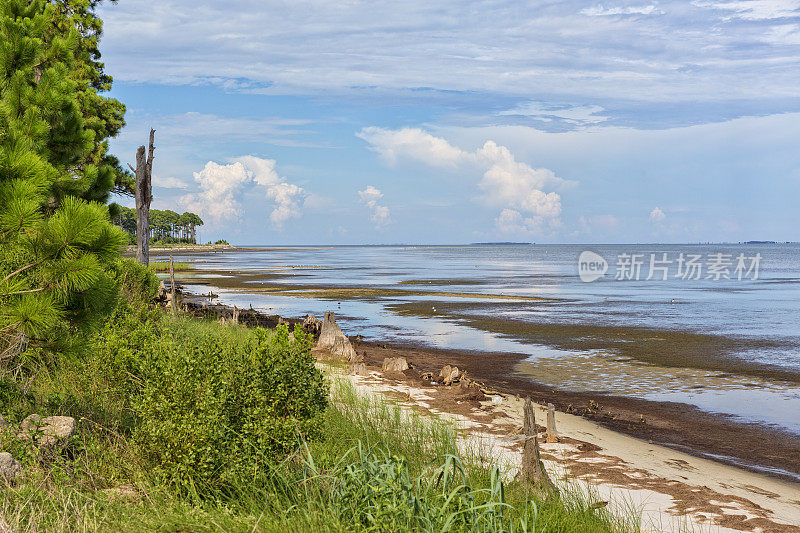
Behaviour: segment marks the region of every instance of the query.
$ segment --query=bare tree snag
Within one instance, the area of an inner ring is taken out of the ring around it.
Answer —
[[[170,253],[170,268],[169,266],[170,274],[170,279],[171,287],[170,285],[171,303],[171,310],[173,315],[175,315],[177,311],[177,306],[175,286],[173,257]]]
[[[555,408],[552,403],[548,403],[547,408],[548,408],[547,415],[547,422],[546,443],[556,443],[560,441],[560,437],[556,429],[555,414]]]
[[[537,438],[537,432],[533,407],[530,398],[526,398],[524,409],[524,425],[523,429],[525,439],[522,458],[522,472],[523,478],[539,487],[549,493],[558,493],[557,489],[549,477],[541,460]]]
[[[135,181],[136,221],[136,236],[137,240],[136,259],[139,263],[145,265],[149,265],[149,211],[152,200],[152,190],[151,186],[152,176],[152,168],[154,153],[154,136],[155,130],[151,129],[149,139],[149,147],[145,158],[145,146],[140,146],[137,151],[136,158]]]

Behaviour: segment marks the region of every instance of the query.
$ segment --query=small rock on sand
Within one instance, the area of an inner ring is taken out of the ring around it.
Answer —
[[[394,358],[385,358],[382,365],[382,370],[385,372],[402,372],[410,368],[405,357],[396,357]]]

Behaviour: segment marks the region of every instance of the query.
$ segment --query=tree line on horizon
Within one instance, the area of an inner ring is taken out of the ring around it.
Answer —
[[[173,243],[177,242],[196,243],[196,228],[205,224],[200,216],[191,212],[185,212],[181,214],[171,210],[161,210],[151,209],[150,211],[148,227],[151,241]],[[131,244],[135,243],[136,229],[136,209],[120,207],[119,212],[113,219],[114,223],[128,233]]]

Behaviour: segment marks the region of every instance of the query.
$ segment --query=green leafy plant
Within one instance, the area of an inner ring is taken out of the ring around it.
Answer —
[[[206,331],[182,338],[162,339],[143,354],[137,374],[141,377],[142,386],[132,405],[140,420],[134,438],[161,478],[176,487],[201,492],[215,491],[245,479],[255,481],[267,475],[273,462],[297,447],[301,437],[314,439],[320,435],[321,413],[327,405],[327,393],[321,375],[314,366],[308,339],[298,328],[291,338],[285,326],[272,333],[259,328],[238,342]]]

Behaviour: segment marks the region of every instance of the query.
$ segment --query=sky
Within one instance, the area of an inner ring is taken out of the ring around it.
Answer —
[[[123,0],[101,5],[103,59],[115,82],[110,95],[127,104],[126,127],[110,144],[123,163],[134,162],[136,147],[146,142],[150,127],[156,129],[153,208],[197,212],[206,221],[199,234],[204,241],[224,238],[234,244],[446,244],[506,241],[548,243],[731,242],[750,240],[800,241],[800,0],[590,2],[314,0]]]

